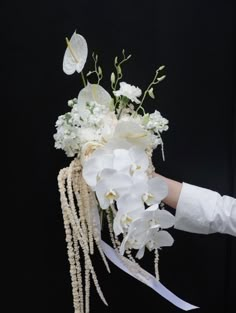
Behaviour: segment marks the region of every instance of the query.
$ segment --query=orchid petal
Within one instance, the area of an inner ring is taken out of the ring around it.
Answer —
[[[140,249],[139,250],[136,255],[135,257],[138,259],[141,259],[144,255],[145,250],[145,246]]]
[[[166,231],[157,231],[153,237],[155,249],[156,248],[164,247],[168,246],[172,246],[174,242],[174,240],[172,236]]]
[[[173,226],[175,222],[175,218],[171,213],[166,210],[162,209],[163,210],[157,210],[156,215],[155,213],[155,218],[159,224],[160,224],[161,228],[169,228]]]
[[[155,178],[151,178],[148,182],[148,193],[152,195],[152,197],[145,202],[149,205],[156,203],[159,203],[167,196],[168,192],[168,187],[164,180],[158,177],[153,177]]]

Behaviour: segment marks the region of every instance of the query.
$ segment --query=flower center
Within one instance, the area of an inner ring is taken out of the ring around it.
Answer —
[[[114,203],[112,202],[118,198],[118,194],[113,190],[111,189],[110,191],[105,194],[105,198],[109,200],[111,204],[112,203]]]
[[[133,163],[130,168],[130,174],[133,175],[135,171],[140,170],[142,167],[141,166],[134,163]]]
[[[143,201],[147,203],[153,200],[154,199],[154,195],[150,193],[146,192],[143,196]]]
[[[121,220],[123,227],[128,228],[128,227],[133,220],[131,217],[126,214],[124,215],[123,215]]]

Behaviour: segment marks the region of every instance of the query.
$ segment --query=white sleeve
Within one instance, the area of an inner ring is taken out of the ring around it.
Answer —
[[[236,236],[236,199],[228,196],[222,196],[218,193],[210,190],[185,183],[183,183],[182,188],[176,209],[175,222],[174,228],[194,233],[207,234],[218,232]]]

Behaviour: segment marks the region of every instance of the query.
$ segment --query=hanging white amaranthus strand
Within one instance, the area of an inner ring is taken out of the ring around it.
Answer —
[[[65,230],[68,254],[68,258],[70,266],[70,272],[71,276],[73,300],[75,313],[89,312],[90,277],[91,275],[97,291],[103,302],[107,305],[106,301],[99,285],[96,274],[91,261],[89,254],[90,249],[89,242],[94,237],[89,238],[89,228],[92,229],[92,227],[86,227],[86,231],[84,234],[81,224],[80,213],[84,214],[85,210],[84,203],[88,210],[90,206],[88,188],[87,190],[87,194],[84,193],[86,189],[81,190],[77,189],[75,193],[73,190],[84,183],[81,179],[81,169],[78,165],[78,162],[72,161],[70,166],[60,171],[58,178],[58,182]],[[84,291],[81,273],[80,257],[79,250],[81,248],[84,255],[85,265],[85,289]],[[79,202],[80,206],[76,209],[74,199]],[[89,224],[91,221],[91,216],[87,221],[85,213],[85,222]],[[83,196],[81,200],[81,194],[82,190],[83,190]],[[85,292],[85,298],[82,293]],[[77,183],[74,181],[78,179]],[[84,299],[85,299],[85,307],[84,304]]]

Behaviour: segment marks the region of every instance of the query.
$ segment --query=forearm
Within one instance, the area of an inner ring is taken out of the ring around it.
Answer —
[[[176,181],[165,177],[161,175],[157,174],[154,175],[161,177],[166,183],[168,187],[168,193],[167,197],[163,200],[164,203],[173,208],[176,208],[178,202],[182,187],[182,183]]]

